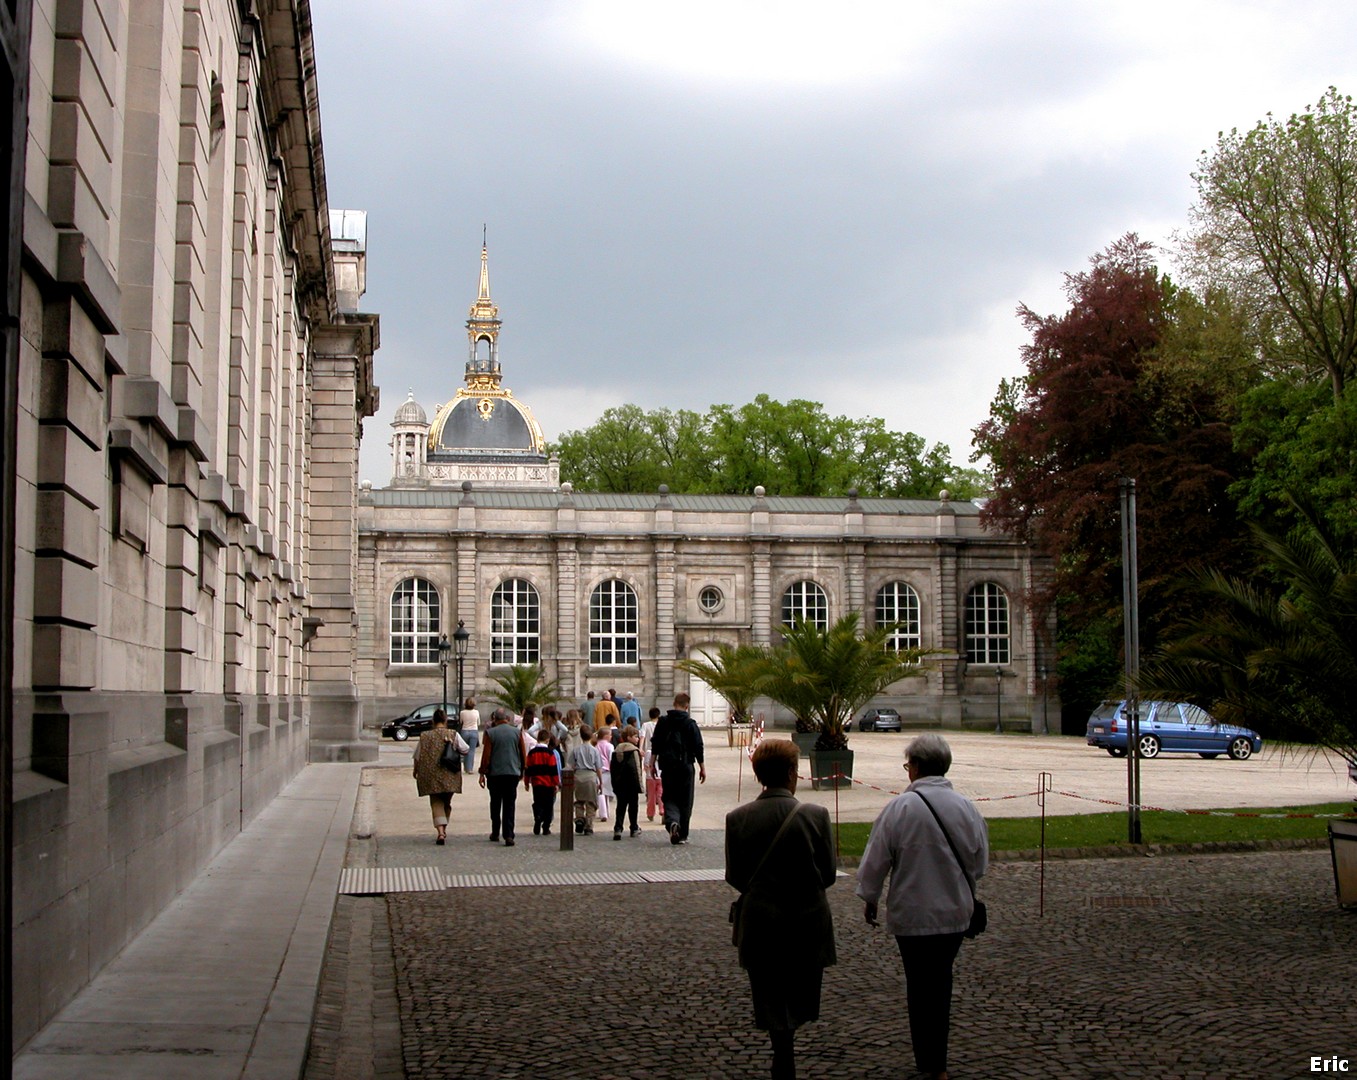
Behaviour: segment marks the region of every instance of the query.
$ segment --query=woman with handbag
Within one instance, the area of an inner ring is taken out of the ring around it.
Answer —
[[[824,807],[801,803],[794,797],[800,751],[789,739],[768,739],[759,744],[752,758],[753,771],[764,789],[760,796],[726,815],[726,881],[741,893],[731,910],[733,943],[738,947],[739,962],[749,975],[756,1027],[769,1032],[773,1053],[771,1076],[776,1080],[795,1080],[794,1040],[797,1027],[819,1017],[823,969],[836,962],[833,921],[825,890],[836,881],[836,860],[829,813]]]
[[[431,728],[421,734],[413,755],[414,764],[413,775],[416,780],[418,795],[429,796],[433,820],[436,830],[435,845],[444,846],[452,795],[462,791],[462,763],[470,748],[457,732],[449,730],[445,710],[437,709],[434,714]]]
[[[877,926],[878,904],[886,876],[890,875],[886,923],[896,940],[904,967],[911,1038],[917,1069],[934,1080],[946,1080],[954,962],[964,938],[977,936],[984,928],[985,908],[975,897],[974,883],[987,870],[988,838],[986,822],[973,802],[955,790],[945,776],[952,762],[951,748],[941,735],[926,732],[907,745],[905,767],[911,782],[907,791],[888,802],[875,821],[859,867],[856,894],[863,900],[866,923]]]

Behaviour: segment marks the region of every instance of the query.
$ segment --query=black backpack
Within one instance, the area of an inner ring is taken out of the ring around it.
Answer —
[[[626,795],[640,791],[637,781],[636,762],[639,762],[639,751],[633,747],[626,753],[617,752],[613,755],[611,767],[613,789],[616,794]]]

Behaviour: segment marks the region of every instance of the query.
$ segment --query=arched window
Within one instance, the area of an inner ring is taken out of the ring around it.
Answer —
[[[973,586],[967,594],[965,605],[965,632],[967,659],[971,664],[1008,664],[1010,659],[1009,624],[1009,608],[1007,596],[996,583],[986,582]]]
[[[875,621],[877,627],[895,626],[895,630],[887,640],[887,647],[896,651],[919,648],[921,644],[920,605],[918,593],[905,582],[888,582],[877,592],[875,604]]]
[[[390,662],[394,664],[432,664],[438,662],[438,642],[440,631],[440,605],[438,593],[433,584],[423,579],[411,578],[400,582],[391,595]]]
[[[603,666],[628,666],[638,664],[638,606],[636,592],[623,581],[612,579],[599,584],[591,594],[589,609],[589,647],[591,664]]]
[[[828,606],[827,597],[823,589],[813,581],[803,580],[791,584],[784,593],[782,599],[782,623],[792,627],[798,619],[811,623],[819,629],[825,631],[828,627]]]
[[[536,664],[540,658],[540,606],[538,592],[527,580],[510,579],[503,582],[494,590],[491,600],[491,665]]]

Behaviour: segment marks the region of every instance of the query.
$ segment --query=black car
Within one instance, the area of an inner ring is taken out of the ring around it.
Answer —
[[[901,717],[897,710],[892,708],[874,708],[866,711],[857,723],[858,730],[863,732],[874,731],[901,731],[903,726]]]
[[[442,707],[450,718],[455,714],[453,706],[445,704],[440,706],[437,702],[420,706],[403,716],[395,718],[383,726],[381,730],[382,737],[388,737],[398,741],[404,741],[413,736],[416,737],[432,727],[434,711]]]

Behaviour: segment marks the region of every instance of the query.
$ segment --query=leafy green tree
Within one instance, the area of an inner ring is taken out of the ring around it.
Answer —
[[[1144,691],[1200,703],[1223,721],[1248,724],[1273,737],[1290,738],[1300,733],[1357,765],[1357,594],[1357,540],[1335,532],[1311,503],[1297,502],[1299,522],[1285,537],[1257,528],[1256,537],[1261,556],[1276,576],[1276,585],[1208,570],[1197,578],[1201,615],[1151,657],[1141,672]]]
[[[1357,367],[1357,110],[1351,98],[1330,87],[1316,105],[1281,122],[1270,116],[1246,132],[1221,133],[1214,150],[1203,154],[1193,177],[1198,193],[1184,252],[1185,263],[1200,283],[1227,291],[1250,314],[1259,357],[1271,367],[1291,371],[1305,381],[1317,374],[1327,379],[1335,400],[1342,396]]]
[[[491,675],[491,679],[499,688],[499,695],[492,700],[513,710],[516,714],[521,715],[525,706],[531,703],[541,705],[557,702],[565,696],[558,680],[548,679],[540,666],[536,664],[514,665],[502,672]]]
[[[562,481],[567,480],[581,489],[613,492],[654,491],[663,480],[661,449],[646,415],[638,406],[628,404],[607,409],[596,424],[585,430],[565,433],[553,449],[561,457]]]
[[[888,686],[900,680],[922,674],[918,661],[923,654],[917,650],[894,651],[886,646],[895,627],[885,626],[861,632],[859,614],[853,611],[823,630],[810,621],[798,620],[793,626],[780,628],[783,641],[769,651],[761,687],[763,692],[789,709],[799,718],[805,715],[818,722],[817,751],[846,749],[845,725],[859,709]]]
[[[747,493],[761,485],[769,495],[802,496],[841,495],[854,488],[863,496],[932,499],[945,487],[958,499],[973,498],[989,489],[986,474],[952,465],[947,445],[928,446],[919,435],[890,431],[880,419],[855,420],[828,415],[819,403],[797,399],[783,403],[761,394],[740,407],[715,404],[704,414],[663,409],[645,412],[633,405],[612,408],[591,428],[567,433],[551,449],[560,456],[562,477],[581,491],[630,492],[655,490],[662,482],[674,493],[714,494]]]
[[[759,646],[743,644],[733,646],[724,643],[717,646],[716,655],[706,654],[703,660],[688,658],[676,661],[674,667],[699,677],[724,698],[730,707],[729,720],[730,724],[747,722],[755,699],[760,693],[760,682],[766,670],[766,650]]]

